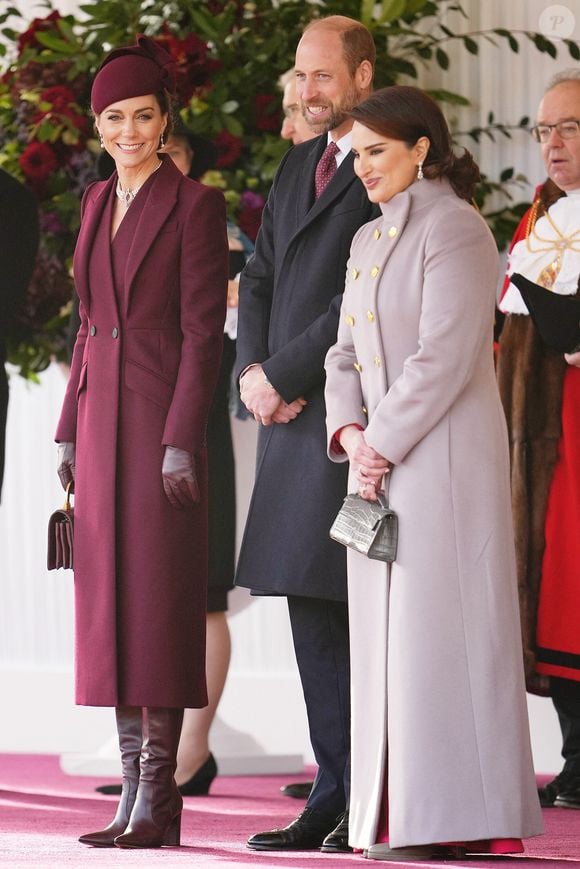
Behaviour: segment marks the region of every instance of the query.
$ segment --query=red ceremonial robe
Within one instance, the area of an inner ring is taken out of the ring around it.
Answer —
[[[580,369],[565,364],[559,355],[545,348],[528,315],[509,314],[501,337],[498,370],[500,391],[506,412],[512,452],[512,489],[523,638],[529,687],[535,691],[532,667],[536,673],[580,681],[580,453]],[[538,216],[563,193],[547,181],[535,191],[535,210]],[[510,245],[510,250],[531,231],[533,222],[530,208],[522,218]],[[510,283],[506,275],[502,297]]]

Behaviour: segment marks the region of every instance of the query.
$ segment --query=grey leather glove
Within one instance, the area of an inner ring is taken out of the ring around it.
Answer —
[[[172,446],[166,446],[162,467],[163,488],[166,496],[172,506],[177,509],[184,509],[199,501],[200,495],[195,471],[193,455],[188,452]]]
[[[57,444],[58,464],[57,471],[60,481],[65,490],[69,482],[74,481],[75,475],[75,443],[69,442],[61,442]]]

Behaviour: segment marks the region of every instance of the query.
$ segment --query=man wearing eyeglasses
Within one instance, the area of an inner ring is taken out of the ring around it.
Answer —
[[[580,269],[580,70],[571,68],[553,77],[541,101],[536,123],[531,132],[541,151],[548,178],[536,191],[534,202],[523,218],[513,239],[500,309],[507,315],[500,341],[498,379],[510,435],[512,463],[512,495],[526,673],[529,691],[551,696],[562,729],[564,767],[558,776],[538,791],[542,806],[580,808],[580,352],[562,355],[547,348],[540,339],[517,288],[510,281],[510,275],[517,272],[558,294],[574,295],[578,292]]]

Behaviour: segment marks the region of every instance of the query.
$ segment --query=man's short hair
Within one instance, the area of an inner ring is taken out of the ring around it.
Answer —
[[[366,60],[370,62],[374,72],[376,57],[376,48],[373,37],[367,27],[360,22],[346,16],[334,15],[312,20],[304,30],[304,34],[317,29],[325,29],[339,34],[342,42],[344,57],[352,77],[354,76],[361,63]]]
[[[551,77],[545,90],[545,94],[559,84],[572,81],[575,82],[580,82],[580,68],[575,67],[571,67],[557,73]]]
[[[284,91],[286,87],[289,83],[295,79],[295,68],[293,67],[288,70],[279,76],[277,83],[280,90]]]

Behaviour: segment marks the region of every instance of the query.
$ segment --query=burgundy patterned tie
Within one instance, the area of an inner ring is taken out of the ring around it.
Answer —
[[[317,200],[325,188],[334,175],[337,169],[336,156],[340,150],[333,140],[327,146],[322,155],[316,167],[315,174],[315,197]]]

